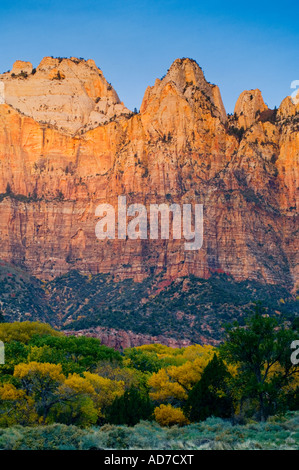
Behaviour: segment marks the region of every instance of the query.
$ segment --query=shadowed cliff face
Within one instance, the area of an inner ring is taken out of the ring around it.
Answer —
[[[207,82],[200,67],[191,59],[178,59],[171,66],[165,77],[146,90],[139,114],[133,114],[126,109],[93,61],[45,58],[32,75],[32,64],[17,62],[12,72],[0,75],[0,79],[4,84],[5,104],[0,105],[0,237],[1,258],[26,268],[34,275],[44,278],[54,277],[75,268],[86,273],[114,272],[122,278],[131,277],[139,281],[151,273],[166,272],[166,277],[171,278],[192,274],[205,278],[216,272],[230,273],[236,280],[254,279],[269,283],[281,283],[292,289],[298,281],[298,151],[299,147],[298,120],[299,107],[286,98],[277,112],[270,111],[264,103],[259,90],[244,91],[237,102],[234,116],[226,116],[218,87]],[[117,205],[117,195],[127,195],[127,203],[202,203],[204,207],[204,244],[200,251],[184,251],[184,240],[118,240],[98,241],[95,235],[95,209],[99,203],[106,202]]]

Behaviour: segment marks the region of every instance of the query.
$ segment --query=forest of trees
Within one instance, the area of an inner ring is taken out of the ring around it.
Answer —
[[[291,342],[299,338],[296,322],[292,325],[279,324],[277,320],[266,315],[263,307],[257,304],[248,315],[245,325],[232,324],[227,326],[225,340],[218,348],[207,345],[194,345],[179,349],[156,344],[126,349],[121,353],[100,344],[98,339],[81,336],[67,336],[44,323],[30,322],[0,323],[0,339],[5,345],[5,364],[0,365],[0,428],[7,428],[15,425],[36,426],[57,423],[85,428],[94,425],[111,424],[133,426],[142,421],[155,421],[162,426],[183,425],[202,421],[212,416],[226,419],[234,423],[245,423],[249,420],[264,421],[270,416],[284,414],[290,410],[298,410],[298,365],[291,363]]]

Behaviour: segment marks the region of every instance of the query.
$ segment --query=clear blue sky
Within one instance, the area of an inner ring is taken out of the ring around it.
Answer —
[[[271,107],[278,106],[284,97],[291,94],[290,83],[294,80],[299,80],[299,1],[291,1],[213,1],[169,0],[164,1],[100,0],[62,0],[30,1],[0,0],[0,72],[11,69],[15,59],[30,60],[36,67],[43,56],[58,56],[92,58],[102,70],[108,81],[112,83],[122,101],[131,109],[135,107],[139,109],[146,86],[154,84],[155,78],[163,76],[173,61],[180,57],[190,57],[196,60],[203,69],[207,80],[219,86],[227,112],[232,112],[238,96],[245,89],[260,88],[267,104]]]

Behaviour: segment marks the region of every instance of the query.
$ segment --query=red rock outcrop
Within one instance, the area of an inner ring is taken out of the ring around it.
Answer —
[[[153,336],[135,333],[131,331],[117,330],[110,328],[100,327],[97,327],[86,330],[78,330],[74,331],[70,330],[64,330],[63,333],[68,336],[68,335],[93,337],[101,340],[101,344],[115,349],[121,351],[127,348],[138,347],[147,344],[162,344],[174,348],[180,348],[189,346],[193,343],[186,339],[179,340],[174,338],[163,336],[164,335]],[[205,338],[201,344],[207,344]],[[217,341],[213,344],[217,345]]]

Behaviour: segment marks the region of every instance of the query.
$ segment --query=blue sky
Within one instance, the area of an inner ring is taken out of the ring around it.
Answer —
[[[299,41],[299,2],[252,1],[248,3],[240,0],[231,2],[217,1],[212,2],[167,0],[163,1],[99,0],[6,1],[0,0],[0,72],[11,69],[15,59],[30,60],[36,67],[44,56],[55,56],[92,58],[102,70],[108,81],[112,83],[122,101],[131,109],[135,107],[139,109],[146,87],[154,84],[155,78],[163,76],[173,61],[180,57],[190,57],[196,60],[203,69],[207,80],[219,86],[227,112],[232,112],[239,94],[246,89],[260,88],[266,103],[271,107],[278,106],[284,97],[291,94],[290,84],[294,80],[299,80],[299,63],[298,59]]]

